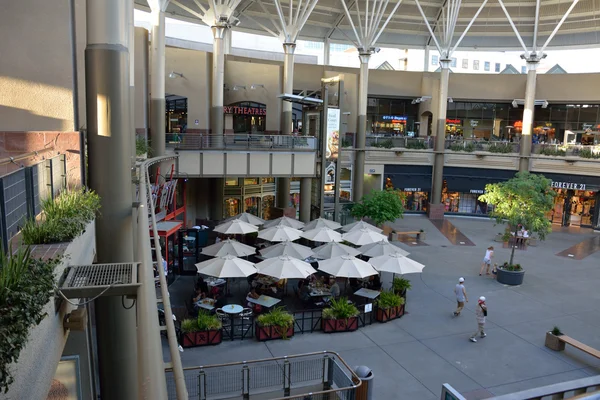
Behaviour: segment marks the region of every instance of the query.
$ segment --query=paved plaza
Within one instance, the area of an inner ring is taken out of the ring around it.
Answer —
[[[400,319],[384,324],[377,323],[350,333],[325,334],[321,332],[298,334],[290,340],[261,343],[254,340],[224,342],[217,346],[187,349],[181,355],[184,367],[264,358],[324,350],[337,351],[351,366],[366,365],[374,371],[375,400],[398,399],[439,399],[442,383],[449,383],[469,399],[482,399],[498,395],[599,374],[600,361],[568,346],[562,354],[543,347],[545,332],[557,325],[566,334],[595,348],[600,348],[600,251],[579,260],[572,257],[557,256],[560,252],[597,235],[592,230],[556,227],[547,240],[525,250],[516,250],[515,260],[526,268],[524,285],[517,287],[505,286],[488,277],[478,275],[485,249],[492,244],[496,249],[494,262],[507,262],[511,251],[492,239],[504,229],[487,219],[465,218],[446,218],[475,245],[454,244],[424,216],[407,216],[392,226],[399,230],[424,230],[426,234],[425,245],[397,244],[411,253],[410,257],[426,265],[422,274],[406,275],[414,285],[408,294],[407,307],[408,314]],[[473,344],[467,339],[476,327],[474,311],[478,296],[486,296],[489,312],[486,327],[487,337]],[[455,304],[453,289],[460,275],[466,279],[465,284],[470,301],[460,317],[452,317]],[[389,286],[392,276],[383,274],[384,285]]]

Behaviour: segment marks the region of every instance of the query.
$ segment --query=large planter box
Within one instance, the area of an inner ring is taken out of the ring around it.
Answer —
[[[44,310],[47,314],[40,324],[30,329],[26,346],[21,352],[18,361],[10,366],[15,380],[11,385],[8,394],[9,399],[45,399],[54,378],[57,366],[61,358],[70,331],[63,328],[64,316],[77,308],[64,301],[60,302],[60,308],[56,309],[57,304],[54,297],[45,305]],[[55,269],[55,276],[58,280],[62,275],[66,267],[73,265],[88,265],[93,263],[96,253],[95,230],[95,222],[90,222],[84,232],[69,243],[63,243],[31,246],[32,257],[44,259],[51,258],[63,255],[62,261]],[[16,249],[20,236],[13,238],[13,249]]]
[[[282,328],[274,326],[260,326],[257,322],[255,325],[255,336],[258,341],[266,341],[278,339],[284,339]],[[287,331],[285,335],[285,339],[293,338],[294,332],[294,326],[292,325]]]
[[[404,305],[400,305],[402,306],[389,308],[386,309],[378,308],[376,314],[376,320],[383,323],[402,317],[404,314]]]
[[[510,285],[521,285],[523,282],[525,272],[524,270],[520,271],[508,271],[498,267],[497,272],[497,281],[500,283]]]
[[[346,319],[322,319],[322,329],[325,333],[342,332],[347,332],[354,331],[358,329],[358,321],[357,317],[353,317]]]
[[[565,342],[561,341],[558,336],[553,335],[551,332],[546,332],[545,345],[547,347],[555,351],[563,351],[565,348]]]
[[[182,333],[180,342],[181,342],[182,347],[186,348],[220,344],[222,341],[222,329],[217,330],[199,331],[198,332]]]

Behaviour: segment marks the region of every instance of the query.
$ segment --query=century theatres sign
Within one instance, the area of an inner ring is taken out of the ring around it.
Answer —
[[[266,108],[252,107],[230,106],[225,106],[223,107],[225,115],[226,114],[243,115],[247,115],[266,116]]]
[[[561,189],[581,190],[584,191],[586,190],[586,184],[581,183],[567,182],[558,182],[552,181],[551,186],[552,188]]]

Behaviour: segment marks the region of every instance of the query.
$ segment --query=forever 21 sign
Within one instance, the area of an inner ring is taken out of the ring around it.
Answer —
[[[553,188],[562,189],[581,190],[585,191],[586,189],[586,184],[577,183],[569,182],[558,182],[552,181],[551,187]]]

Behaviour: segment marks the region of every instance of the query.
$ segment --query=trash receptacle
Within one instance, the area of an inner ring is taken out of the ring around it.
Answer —
[[[355,374],[361,379],[362,384],[357,388],[356,395],[356,400],[372,400],[373,398],[372,394],[373,390],[373,381],[374,375],[372,371],[369,367],[365,366],[359,366],[354,369]]]

